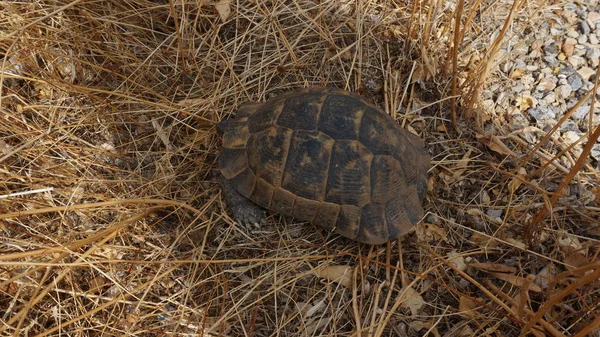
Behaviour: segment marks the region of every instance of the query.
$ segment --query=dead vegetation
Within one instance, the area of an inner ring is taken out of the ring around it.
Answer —
[[[501,53],[504,41],[537,22],[544,3],[460,2],[335,1],[179,2],[141,1],[71,1],[3,2],[0,6],[0,71],[0,336],[582,336],[599,332],[599,190],[597,164],[590,161],[588,146],[581,153],[557,143],[551,135],[532,145],[519,132],[508,132],[500,115],[483,109],[478,97],[488,82],[503,83],[493,73],[499,62],[511,55]],[[407,239],[374,247],[357,244],[293,219],[272,215],[266,228],[241,228],[228,216],[219,192],[215,167],[219,144],[214,123],[230,116],[243,101],[265,99],[288,89],[309,86],[334,86],[362,93],[426,140],[433,157],[425,219]],[[598,127],[587,136],[595,143]]]

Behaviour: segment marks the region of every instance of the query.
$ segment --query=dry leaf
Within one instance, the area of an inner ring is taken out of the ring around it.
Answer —
[[[510,181],[508,185],[509,189],[510,192],[513,193],[518,189],[523,182],[527,172],[523,167],[518,168],[518,172],[517,176],[513,177],[511,181]]]
[[[502,273],[491,272],[490,275],[514,285],[520,287],[522,287],[528,284],[528,290],[536,292],[540,292],[543,290],[539,286],[532,281],[522,277],[510,274]]]
[[[466,213],[470,215],[477,216],[482,216],[483,214],[482,210],[478,208],[470,208],[468,209],[467,209]]]
[[[486,247],[490,248],[497,247],[498,243],[493,239],[479,232],[473,232],[469,239],[469,241],[479,246],[480,247]]]
[[[88,292],[91,293],[97,294],[101,292],[103,286],[107,284],[107,281],[105,277],[101,275],[99,275],[89,280],[88,283],[89,288]]]
[[[517,271],[515,267],[508,266],[500,264],[488,263],[480,263],[476,262],[478,263],[470,263],[469,266],[476,268],[480,270],[493,272],[512,273],[516,273],[516,270]]]
[[[407,288],[405,292],[405,301],[403,302],[403,306],[410,309],[412,316],[416,316],[425,304],[425,302],[421,295],[417,291],[412,288]]]
[[[432,328],[433,323],[430,321],[425,321],[413,320],[408,322],[408,326],[413,330],[417,332],[418,332],[424,329],[428,330]],[[436,334],[434,331],[434,335],[440,335],[438,334],[440,333]]]
[[[316,317],[312,317],[306,321],[303,325],[298,326],[301,332],[302,333],[297,335],[302,336],[312,336],[319,335],[316,331],[320,331],[329,324],[332,318],[331,316],[326,316],[322,317],[318,316]]]
[[[464,296],[460,296],[459,305],[459,309],[461,312],[461,314],[470,318],[475,318],[478,316],[478,312],[475,309],[479,307],[479,306],[480,305],[473,301],[469,298]]]
[[[512,79],[517,79],[521,78],[524,74],[524,70],[520,69],[516,69],[510,73],[509,76]]]
[[[587,265],[591,263],[585,255],[581,251],[574,248],[570,246],[562,246],[561,249],[565,255],[564,260],[563,260],[566,264],[566,268],[570,270]]]
[[[427,242],[442,240],[444,240],[447,238],[447,234],[445,230],[441,227],[435,224],[427,223],[420,223],[415,226],[415,232],[420,241]]]
[[[516,106],[518,106],[519,107],[521,111],[525,111],[529,109],[529,108],[533,108],[537,106],[538,105],[538,101],[534,97],[526,95],[522,96],[520,96],[516,98]]]
[[[231,12],[230,6],[230,2],[228,1],[221,1],[214,4],[215,8],[217,11],[219,15],[222,22],[226,22],[226,21],[229,16]]]
[[[349,266],[343,265],[324,265],[311,270],[309,273],[316,276],[320,278],[326,279],[332,282],[336,282],[345,287],[350,288],[352,285],[353,268]]]
[[[448,260],[451,263],[456,266],[457,269],[461,271],[465,271],[467,267],[467,265],[463,256],[455,250],[453,250],[447,254]]]
[[[308,304],[301,309],[305,313],[304,317],[309,317],[313,316],[316,312],[322,313],[325,309],[326,305],[325,304],[325,298],[314,303],[312,306]]]
[[[570,247],[576,250],[582,250],[583,246],[577,237],[573,236],[568,233],[563,233],[563,237],[558,240],[558,242],[561,247]]]

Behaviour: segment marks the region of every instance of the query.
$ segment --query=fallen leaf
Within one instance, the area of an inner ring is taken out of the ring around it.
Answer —
[[[559,245],[562,247],[570,247],[576,250],[582,250],[583,246],[577,237],[574,236],[567,233],[563,233],[563,237],[558,240]]]
[[[470,318],[475,318],[478,316],[478,312],[475,309],[481,306],[469,298],[465,296],[460,296],[459,305],[459,309],[462,315],[466,316]]]
[[[469,241],[479,246],[480,247],[486,247],[490,248],[497,247],[498,243],[490,237],[478,232],[473,232],[469,239]]]
[[[467,267],[467,265],[463,256],[455,250],[453,250],[447,254],[448,260],[451,263],[456,266],[457,269],[461,271],[465,271]]]
[[[561,249],[565,255],[563,261],[566,265],[566,268],[570,270],[587,265],[591,263],[585,255],[579,250],[577,250],[569,246],[565,246],[561,248]]]
[[[403,306],[410,309],[412,316],[416,316],[425,304],[425,302],[421,295],[417,291],[412,288],[408,288],[404,291],[405,295],[405,301],[403,302]]]
[[[219,1],[221,2],[214,3],[215,8],[217,11],[220,17],[222,22],[226,22],[226,21],[229,16],[231,12],[230,6],[230,2],[228,1]]]
[[[429,321],[425,321],[413,320],[408,322],[408,326],[413,330],[417,332],[418,332],[424,329],[428,330],[435,336],[440,336],[436,326],[432,326],[433,322]]]
[[[415,226],[415,232],[420,241],[426,242],[430,242],[435,241],[444,240],[447,238],[447,234],[445,230],[441,227],[435,224],[427,223],[420,223]]]
[[[309,317],[313,316],[317,312],[321,313],[324,311],[325,307],[325,298],[314,303],[312,306],[307,304],[303,309],[304,313],[305,313],[305,317]]]
[[[521,78],[524,74],[524,70],[520,69],[516,69],[510,73],[509,76],[512,79],[517,79]]]
[[[543,290],[539,286],[532,281],[522,277],[515,275],[503,273],[492,272],[489,274],[497,278],[505,281],[516,286],[521,287],[528,285],[528,290],[536,292],[540,292]]]
[[[510,192],[513,193],[518,189],[523,182],[527,172],[522,166],[518,170],[517,176],[513,177],[511,181],[510,181],[508,185],[509,189]]]
[[[481,209],[477,208],[468,208],[466,212],[467,214],[475,216],[479,216],[483,215],[483,213]]]
[[[99,275],[89,280],[88,283],[89,288],[88,292],[91,293],[97,294],[101,292],[103,287],[107,284],[107,281],[105,277],[101,275]]]
[[[528,95],[524,95],[516,98],[516,103],[515,105],[519,107],[521,111],[525,111],[538,105],[538,100],[533,97]]]
[[[336,282],[345,287],[350,288],[352,285],[353,268],[349,266],[343,265],[324,265],[311,270],[309,273],[316,276],[320,278],[326,279],[332,282]]]

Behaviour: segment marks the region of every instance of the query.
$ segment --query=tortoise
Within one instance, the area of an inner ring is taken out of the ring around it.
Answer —
[[[369,244],[379,244],[405,235],[422,217],[424,212],[421,203],[426,194],[427,173],[430,157],[419,137],[400,127],[394,119],[357,94],[334,88],[304,88],[290,91],[269,100],[265,103],[247,102],[240,107],[235,118],[218,123],[218,128],[224,137],[218,165],[222,175],[221,184],[226,203],[237,221],[257,224],[265,221],[264,208],[321,226],[354,240]]]

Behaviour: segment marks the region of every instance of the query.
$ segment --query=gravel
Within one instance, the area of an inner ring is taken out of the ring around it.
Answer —
[[[505,109],[510,117],[509,121],[511,130],[519,130],[532,125],[547,131],[558,122],[570,108],[576,104],[593,87],[600,58],[600,7],[597,0],[587,2],[565,3],[553,8],[551,12],[555,19],[543,23],[531,30],[520,35],[518,40],[503,50],[508,60],[500,65],[498,70],[511,81],[509,85],[497,87],[491,85],[483,97],[497,97],[495,101],[486,101],[486,106],[492,105],[497,110]],[[558,137],[566,143],[572,144],[589,130],[589,116],[592,102],[584,102],[560,128]],[[600,104],[595,104],[592,121],[600,121]],[[542,137],[542,133],[531,133],[526,139],[534,143]],[[600,144],[596,144],[591,156],[600,162]],[[501,95],[502,88],[508,87],[510,95]],[[580,151],[585,141],[575,146],[575,152]],[[600,97],[600,89],[595,93]]]

